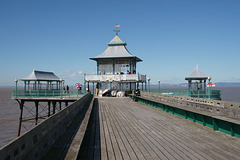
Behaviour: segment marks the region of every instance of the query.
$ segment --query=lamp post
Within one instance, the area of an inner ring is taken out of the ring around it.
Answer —
[[[60,81],[60,85],[61,83],[60,88],[60,96],[62,99],[62,93],[63,87],[62,89],[63,85],[63,79],[61,77]]]
[[[91,80],[87,80],[88,84],[88,89],[87,87],[89,93],[90,90],[89,87],[89,81]]]
[[[211,92],[210,94],[210,89],[211,85],[210,84],[211,76],[209,76],[208,79],[209,83],[208,94],[208,99],[212,98],[210,96]]]
[[[158,80],[159,88],[159,94],[160,92],[160,80]]]
[[[150,82],[151,78],[149,77],[147,78],[148,82],[148,92],[150,92]]]
[[[16,90],[15,95],[17,98],[17,87],[18,79],[16,77],[15,81],[16,85]]]

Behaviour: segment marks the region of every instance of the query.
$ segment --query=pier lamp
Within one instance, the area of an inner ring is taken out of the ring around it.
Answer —
[[[17,98],[17,87],[18,79],[16,77],[15,81],[16,85],[16,94],[15,94]]]
[[[210,90],[211,85],[210,84],[211,76],[209,76],[208,79],[209,83],[208,94],[208,99],[210,99],[210,93],[211,95]]]
[[[61,87],[60,95],[62,99],[62,95],[63,86],[62,82],[63,84],[63,80],[64,79],[60,78],[60,89]]]
[[[87,80],[88,84],[88,93],[89,91],[89,81],[91,80]]]
[[[159,90],[159,94],[160,92],[160,80],[158,80]]]
[[[148,92],[150,92],[150,82],[151,78],[149,77],[147,78],[148,82]]]

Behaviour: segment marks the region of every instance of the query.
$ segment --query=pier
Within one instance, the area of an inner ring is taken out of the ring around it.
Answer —
[[[71,159],[172,159],[237,159],[240,155],[240,135],[239,130],[240,126],[239,113],[239,103],[234,103],[215,100],[210,100],[180,96],[163,95],[155,93],[142,92],[142,95],[138,97],[138,102],[134,102],[131,98],[125,97],[92,97],[90,93],[81,98],[61,111],[53,115],[43,122],[11,143],[3,147],[0,152],[0,156],[6,159]],[[187,118],[181,115],[177,108],[187,111]],[[216,126],[212,126],[209,121],[209,117],[215,118]],[[205,126],[198,114],[205,115]],[[229,127],[230,134],[226,131]],[[175,109],[169,108],[174,107]]]
[[[239,159],[240,155],[240,103],[236,103],[220,101],[221,97],[220,91],[214,91],[207,87],[207,78],[210,86],[211,78],[202,73],[197,67],[190,76],[185,78],[188,82],[188,87],[187,96],[171,95],[160,94],[160,80],[158,81],[159,85],[159,93],[154,93],[150,92],[150,77],[147,78],[145,74],[140,74],[137,69],[137,63],[143,60],[131,54],[126,47],[127,43],[121,40],[116,26],[116,35],[108,44],[108,48],[101,54],[90,59],[97,62],[97,70],[96,74],[84,74],[84,91],[76,89],[70,91],[68,86],[64,87],[64,80],[58,77],[52,72],[38,71],[34,71],[26,77],[20,80],[24,82],[24,90],[18,90],[17,87],[18,80],[16,78],[16,90],[12,92],[12,98],[18,101],[21,110],[19,122],[18,138],[1,148],[0,153],[0,157],[5,160],[18,159],[40,160],[57,159],[64,159],[68,160],[77,159],[129,160],[130,159],[179,159]],[[22,122],[29,120],[35,121],[35,127],[20,136]],[[47,110],[47,114],[43,117],[39,117],[39,102],[47,102],[47,106],[42,110]],[[23,117],[23,110],[24,106],[29,112],[33,112],[32,117]],[[25,102],[33,102],[34,106],[30,108],[25,107]],[[45,118],[42,122],[38,123],[39,118]],[[91,94],[89,83],[93,84]],[[64,101],[66,107],[61,107]],[[141,97],[139,91],[140,86],[141,87]],[[138,94],[132,95],[137,92]]]

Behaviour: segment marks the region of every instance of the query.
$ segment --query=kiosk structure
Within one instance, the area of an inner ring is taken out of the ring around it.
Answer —
[[[117,92],[122,90],[126,95],[130,93],[138,87],[139,87],[139,83],[142,83],[142,90],[143,88],[143,83],[145,83],[145,89],[146,87],[146,75],[139,74],[137,71],[137,62],[141,62],[142,60],[136,56],[134,56],[128,51],[126,47],[127,43],[121,40],[121,39],[118,35],[119,30],[116,29],[116,35],[108,44],[108,48],[101,54],[97,56],[89,59],[97,61],[97,74],[91,75],[88,74],[84,76],[85,86],[88,85],[87,89],[89,90],[89,83],[93,83],[93,92],[94,90],[94,84],[96,84],[96,90],[98,95],[104,95],[113,91]]]
[[[210,87],[210,82],[211,78],[209,75],[209,77],[207,76],[199,70],[198,65],[197,65],[193,73],[189,76],[184,79],[188,81],[188,96],[191,97],[199,98],[216,99],[221,99],[221,91],[219,90],[212,90]],[[209,86],[207,89],[207,79],[208,81]]]

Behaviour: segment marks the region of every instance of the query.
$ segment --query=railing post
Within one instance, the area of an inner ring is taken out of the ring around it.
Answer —
[[[17,87],[18,79],[15,79],[16,85],[16,89],[15,96],[17,99],[18,94],[17,93]]]

